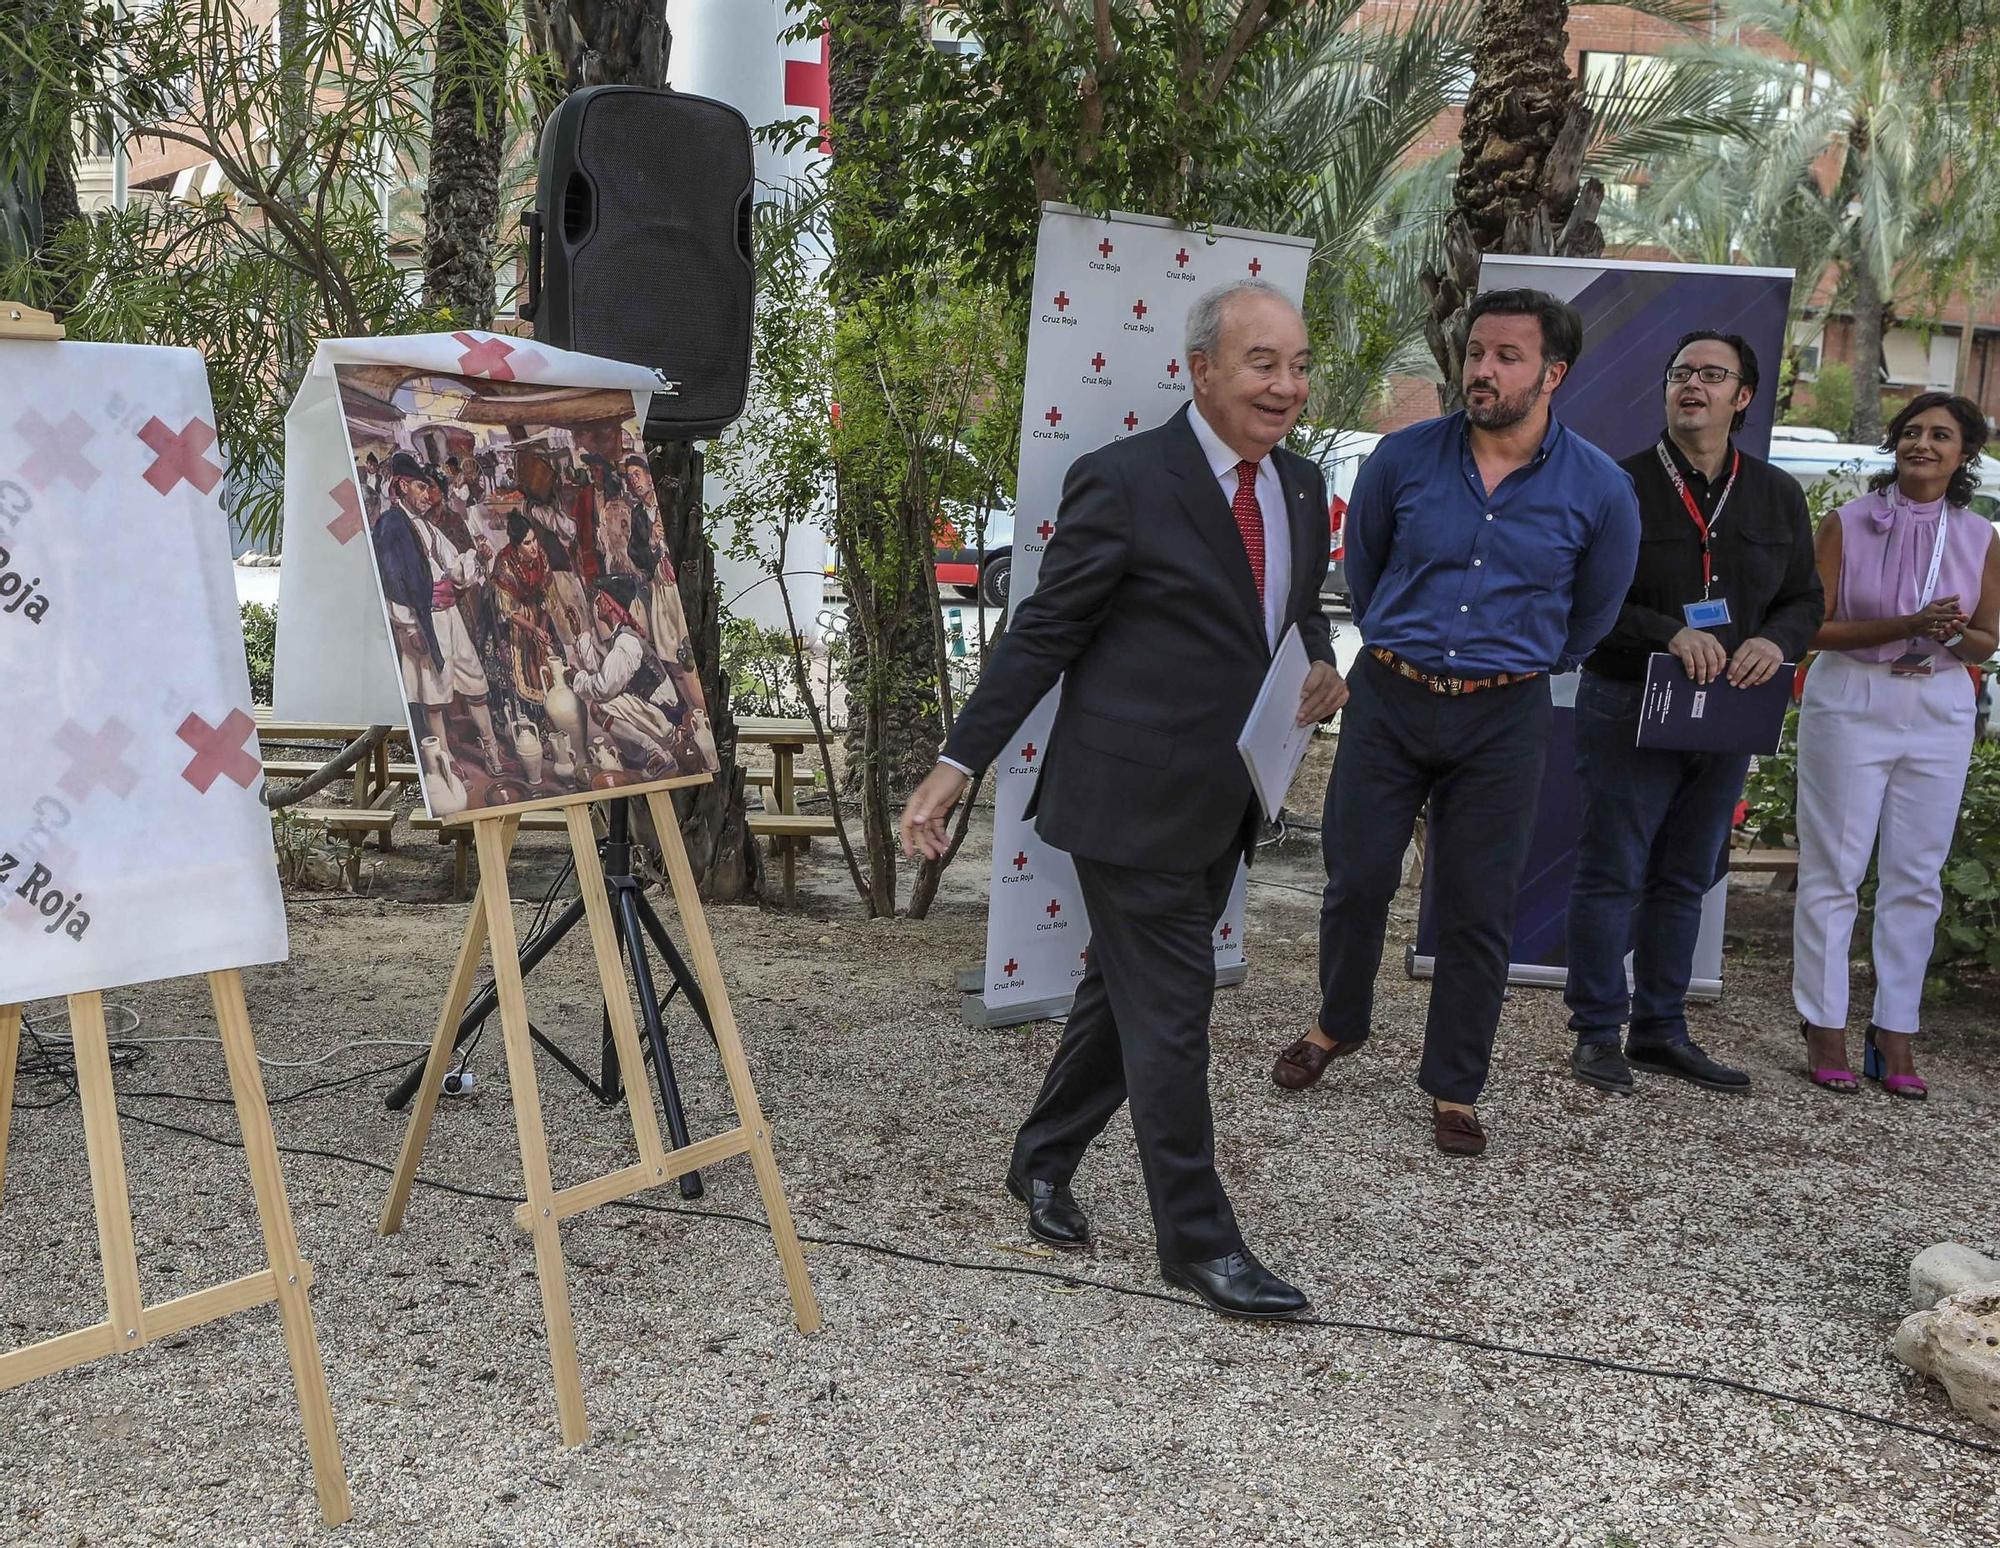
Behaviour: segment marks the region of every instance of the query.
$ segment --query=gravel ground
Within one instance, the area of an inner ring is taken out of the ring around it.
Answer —
[[[600,1209],[563,1230],[593,1438],[573,1453],[558,1446],[531,1251],[502,1203],[420,1188],[401,1236],[379,1241],[380,1172],[294,1149],[285,1162],[356,1506],[347,1544],[1300,1543],[1461,1545],[1992,1545],[2000,1540],[2000,1460],[1956,1445],[1734,1391],[1350,1328],[1240,1326],[1161,1297],[1129,1124],[1116,1122],[1077,1179],[1099,1239],[1056,1280],[997,1181],[1059,1029],[963,1029],[951,973],[979,958],[985,857],[976,833],[928,922],[862,923],[828,845],[808,861],[800,911],[719,909],[714,922],[796,1216],[809,1248],[825,1329],[797,1335],[767,1238],[722,1214],[759,1214],[748,1165],[717,1166],[693,1215],[670,1189],[647,1197],[667,1212]],[[1384,969],[1376,1044],[1302,1098],[1272,1088],[1268,1062],[1312,1009],[1316,852],[1309,835],[1266,854],[1252,893],[1250,981],[1218,1000],[1213,1077],[1222,1168],[1254,1248],[1309,1289],[1323,1317],[1713,1373],[1977,1439],[1941,1396],[1890,1358],[1910,1256],[1944,1238],[1995,1247],[2000,1105],[1992,986],[1937,1007],[1921,1053],[1935,1096],[1925,1107],[1820,1094],[1801,1079],[1788,990],[1787,900],[1755,883],[1733,899],[1727,998],[1696,1013],[1697,1037],[1754,1072],[1754,1093],[1730,1099],[1650,1080],[1637,1100],[1606,1099],[1569,1079],[1560,998],[1528,990],[1510,999],[1484,1115],[1494,1143],[1480,1163],[1436,1156],[1413,1077],[1427,988]],[[0,1542],[271,1544],[313,1539],[318,1524],[274,1312],[264,1309],[0,1396]],[[308,1059],[351,1037],[425,1038],[465,914],[444,897],[444,861],[426,846],[391,858],[369,896],[294,899],[291,962],[245,975],[266,1057]],[[17,1113],[0,1259],[10,1343],[75,1327],[101,1306],[79,1116],[74,1104]],[[143,1279],[155,1300],[262,1265],[240,1158],[192,1137],[125,1125]],[[443,1105],[424,1171],[435,1182],[512,1194],[520,1181],[495,1035],[475,1056],[479,1092]],[[391,1163],[403,1121],[380,1106],[381,1076],[277,1107],[280,1144]],[[219,1048],[163,1043],[120,1079],[125,1114],[229,1135],[229,1111],[142,1092],[226,1093]],[[629,1160],[629,1126],[541,1065],[558,1185]],[[530,980],[536,1017],[586,1048],[597,1024],[586,951],[572,942]],[[119,992],[152,1036],[211,1031],[193,984]],[[681,1079],[696,1134],[727,1126],[726,1093],[707,1047],[679,1038]],[[380,1047],[266,1075],[274,1097],[399,1056]],[[522,925],[560,861],[551,838],[525,837],[514,879]],[[861,1249],[856,1241],[952,1262],[944,1267]]]

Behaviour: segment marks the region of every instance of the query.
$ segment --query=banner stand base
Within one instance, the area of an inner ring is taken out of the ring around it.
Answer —
[[[1567,981],[1566,969],[1549,965],[1510,963],[1507,978],[1509,987],[1522,987],[1563,989]],[[1405,972],[1411,979],[1428,979],[1435,976],[1435,957],[1430,955],[1419,955],[1413,946],[1405,946]],[[1690,980],[1687,992],[1687,999],[1715,1003],[1722,997],[1722,982],[1718,979],[1705,979],[1697,977]]]
[[[980,969],[968,969],[955,974],[955,985],[961,996],[961,1022],[968,1027],[993,1028],[1020,1025],[1039,1020],[1058,1019],[1068,1014],[1072,996],[1066,995],[1039,1000],[1015,1002],[996,1007],[988,1007],[980,990],[984,975]],[[1218,969],[1215,980],[1218,988],[1234,987],[1247,979],[1247,963]]]

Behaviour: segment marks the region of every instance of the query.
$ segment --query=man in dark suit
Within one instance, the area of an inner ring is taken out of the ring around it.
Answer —
[[[1346,698],[1319,600],[1328,560],[1327,497],[1319,468],[1279,447],[1305,406],[1310,355],[1304,320],[1275,286],[1248,281],[1202,296],[1190,314],[1186,343],[1194,403],[1163,426],[1087,453],[1071,467],[1037,589],[1017,607],[935,767],[911,797],[900,819],[905,852],[943,855],[949,810],[1059,678],[1065,685],[1030,812],[1042,839],[1072,854],[1093,930],[1086,971],[1039,1099],[1019,1133],[1006,1181],[1042,1241],[1081,1246],[1089,1228],[1068,1184],[1088,1145],[1129,1098],[1165,1279],[1234,1316],[1291,1317],[1307,1308],[1306,1296],[1265,1269],[1246,1248],[1215,1167],[1208,1075],[1214,927],[1259,825],[1255,796],[1235,744],[1282,635],[1297,623],[1312,664],[1298,713],[1301,725],[1329,717]]]

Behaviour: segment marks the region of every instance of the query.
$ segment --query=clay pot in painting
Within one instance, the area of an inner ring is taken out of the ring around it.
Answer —
[[[521,767],[530,786],[541,783],[544,757],[542,741],[533,722],[524,719],[517,724],[514,733],[514,746]]]
[[[549,657],[552,684],[545,693],[544,708],[553,729],[563,732],[574,746],[586,746],[588,741],[584,706],[574,691],[568,685],[565,666],[558,657]]]
[[[551,729],[546,740],[551,759],[551,771],[556,782],[565,785],[572,784],[577,772],[572,741],[564,731]]]
[[[456,774],[439,738],[433,735],[422,738],[419,743],[419,753],[424,775],[423,786],[431,815],[442,818],[457,814],[467,807],[469,799],[465,786]]]

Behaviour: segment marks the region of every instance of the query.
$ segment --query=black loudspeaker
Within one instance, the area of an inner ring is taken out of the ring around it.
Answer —
[[[537,211],[529,216],[529,300],[521,309],[538,338],[554,346],[649,366],[678,390],[654,392],[646,429],[649,437],[684,441],[712,437],[742,413],[748,391],[754,287],[750,231],[754,170],[749,124],[740,112],[725,103],[671,91],[600,85],[576,91],[553,110],[541,133]]]

